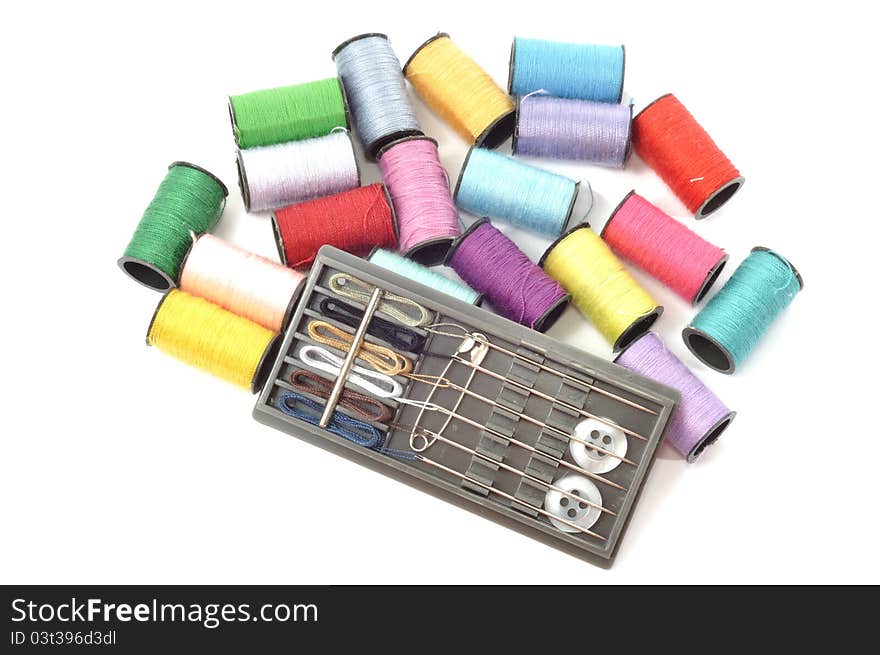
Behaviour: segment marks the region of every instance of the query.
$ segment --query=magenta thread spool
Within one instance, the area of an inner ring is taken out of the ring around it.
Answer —
[[[429,266],[441,263],[445,258],[452,243],[461,233],[459,217],[451,196],[447,174],[440,161],[437,142],[432,138],[424,136],[409,136],[393,142],[381,149],[378,155],[378,163],[397,215],[399,232],[399,248],[401,253],[419,263]]]
[[[498,314],[541,332],[546,331],[559,317],[569,302],[570,296],[562,287],[533,262],[507,237],[484,218],[471,225],[451,247],[446,261],[466,283],[478,292],[483,294]]]
[[[630,191],[611,214],[600,235],[615,253],[634,264],[675,291],[678,295],[694,305],[703,298],[718,278],[728,259],[728,255],[720,248],[707,241],[639,195],[634,191]]]
[[[734,419],[736,412],[732,411],[707,387],[672,353],[665,347],[659,336],[652,332],[647,332],[629,345],[615,359],[616,363],[630,370],[678,390],[682,398],[673,411],[665,433],[666,442],[690,462],[695,461],[707,447],[717,440]]]
[[[573,160],[587,162],[613,168],[624,168],[631,152],[632,105],[625,105],[555,97],[536,93],[518,99],[516,125],[512,142],[513,153],[519,155]]]

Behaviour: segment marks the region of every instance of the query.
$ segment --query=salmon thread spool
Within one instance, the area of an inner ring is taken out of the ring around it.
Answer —
[[[263,386],[277,350],[278,340],[273,332],[206,300],[173,288],[160,301],[147,332],[146,342],[181,361],[255,393]]]
[[[629,273],[604,241],[585,223],[569,230],[552,244],[539,261],[539,265],[567,291],[571,294],[573,303],[580,312],[593,323],[611,345],[616,353],[648,330],[664,310],[637,282]]]
[[[611,214],[600,235],[616,254],[634,264],[668,286],[688,302],[695,304],[703,298],[717,279],[729,258],[723,250],[707,241],[636,193],[631,191]]]
[[[725,205],[744,184],[744,178],[682,103],[671,93],[656,100],[645,108],[635,117],[632,127],[633,146],[636,152],[660,177],[697,219],[705,218]]]

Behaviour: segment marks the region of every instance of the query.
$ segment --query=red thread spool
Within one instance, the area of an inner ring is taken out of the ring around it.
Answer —
[[[375,247],[395,249],[398,241],[396,221],[387,190],[383,184],[377,183],[329,196],[291,205],[275,211],[271,218],[281,261],[292,268],[308,267],[312,264],[320,247],[327,244],[357,255],[365,256]]]
[[[674,95],[668,94],[659,98],[640,112],[634,120],[632,128],[633,145],[637,153],[666,183],[697,219],[704,218],[724,205],[739,189],[744,183],[744,179],[703,128]]]
[[[727,254],[720,248],[707,241],[631,190],[619,204],[606,223],[600,236],[617,254],[631,262],[671,288],[686,300],[695,304],[702,299],[717,279],[728,258]]]

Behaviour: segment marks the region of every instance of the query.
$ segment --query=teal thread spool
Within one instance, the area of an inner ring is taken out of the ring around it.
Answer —
[[[803,287],[803,280],[796,268],[777,252],[757,246],[740,265],[729,280],[709,301],[684,330],[682,334],[685,344],[695,356],[708,366],[722,373],[731,374],[748,356],[772,323],[792,301],[794,297]]]
[[[437,272],[399,254],[380,248],[375,248],[368,257],[368,261],[386,269],[470,304],[480,306],[484,296],[462,282],[457,282],[446,277]]]
[[[211,230],[216,225],[225,206],[228,189],[218,178],[206,170],[190,163],[177,161],[171,164],[153,199],[145,211],[123,255],[118,261],[120,268],[136,281],[152,289],[164,291],[176,286],[183,263],[193,243],[193,238]]]

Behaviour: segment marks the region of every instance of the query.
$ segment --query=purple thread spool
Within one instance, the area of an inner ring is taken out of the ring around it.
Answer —
[[[553,97],[545,95],[529,95],[518,100],[517,107],[517,120],[512,145],[514,154],[542,157],[578,160],[616,168],[624,168],[631,151],[632,106]]]
[[[509,319],[541,332],[546,331],[558,318],[568,304],[570,297],[559,284],[528,258],[513,242],[484,218],[474,223],[451,246],[446,261],[468,285],[485,296],[497,313]]]
[[[678,390],[681,394],[681,401],[674,409],[666,430],[666,441],[690,462],[696,461],[705,448],[716,441],[732,421],[736,413],[729,408],[689,370],[687,366],[665,347],[659,336],[652,332],[648,332],[633,342],[616,358],[615,362],[633,371]]]

